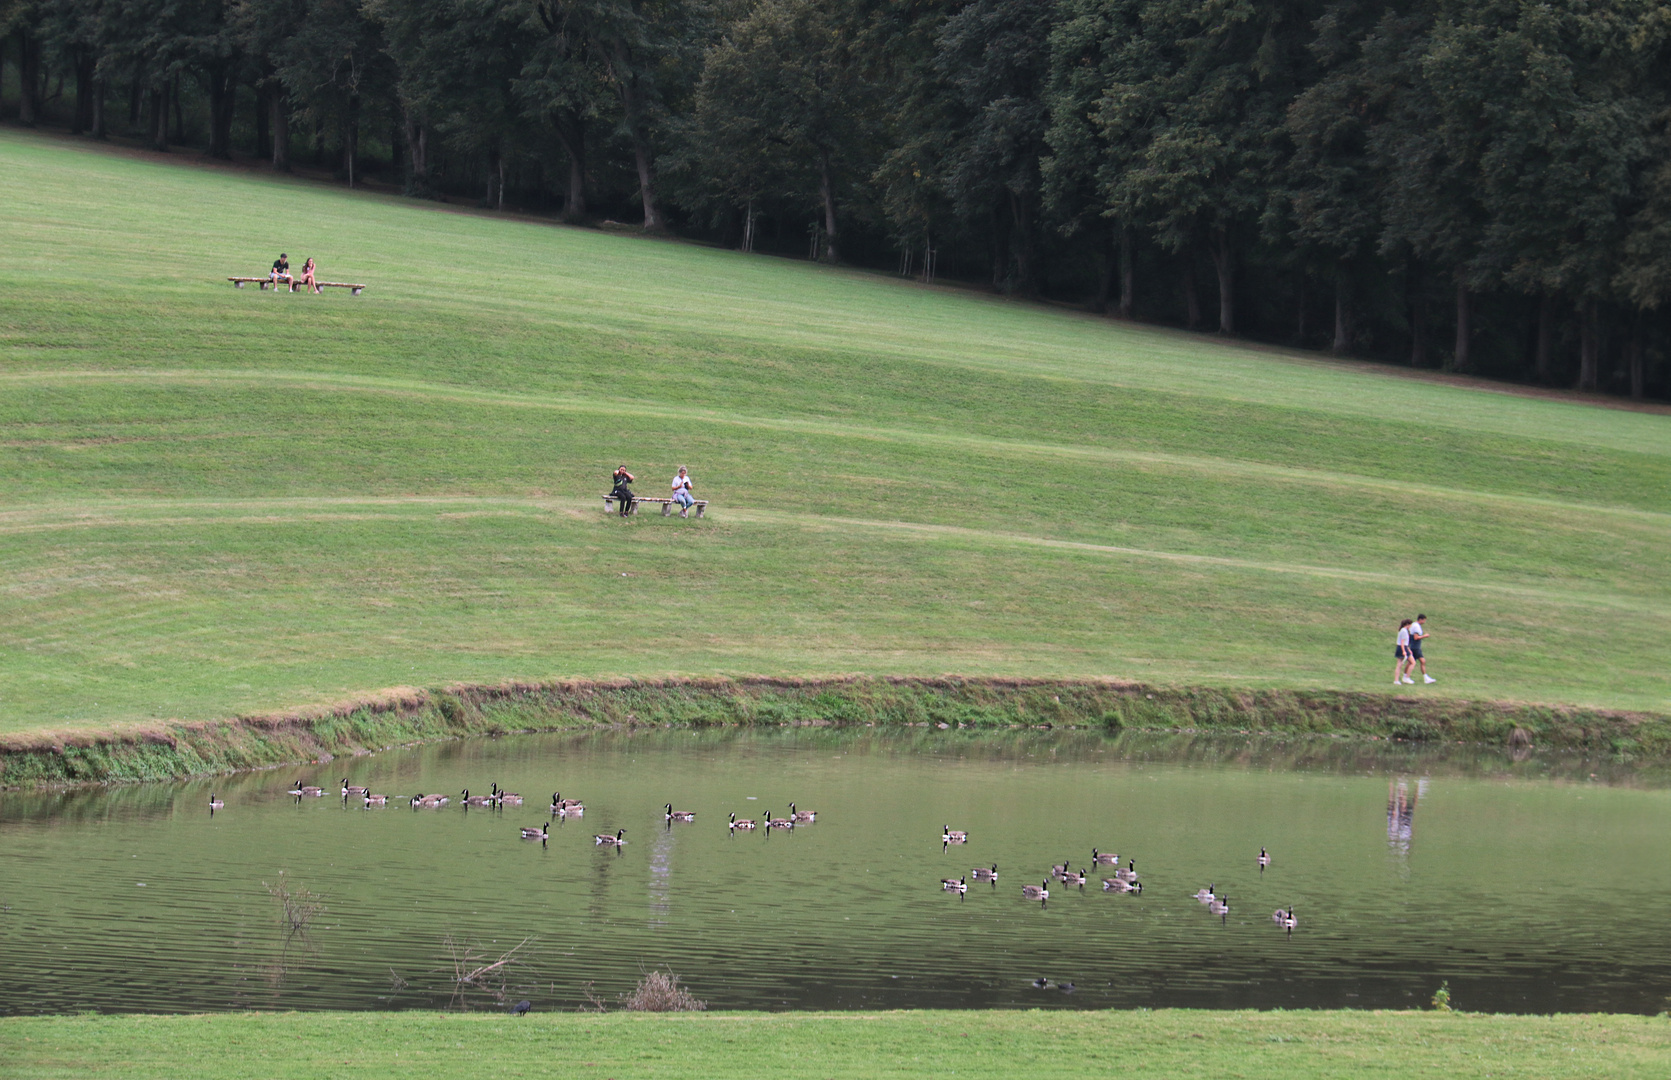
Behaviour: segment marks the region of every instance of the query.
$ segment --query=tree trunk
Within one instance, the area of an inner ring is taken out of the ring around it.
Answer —
[[[1644,313],[1639,308],[1634,315],[1630,339],[1626,346],[1626,354],[1629,382],[1629,391],[1631,399],[1640,400],[1645,396],[1645,364],[1643,336]]]
[[[1219,293],[1219,334],[1229,335],[1235,334],[1234,303],[1234,273],[1233,256],[1226,227],[1216,229],[1215,242],[1210,249],[1217,274]]]
[[[290,116],[286,91],[281,87],[272,87],[269,96],[271,112],[272,137],[271,150],[271,166],[274,171],[287,172],[291,170],[290,155],[290,133],[289,124]]]
[[[39,121],[41,108],[40,87],[41,45],[26,28],[18,32],[19,48],[20,91],[19,122],[32,127]]]
[[[1016,263],[1016,291],[1019,296],[1035,297],[1039,291],[1034,222],[1031,200],[1025,195],[1020,195],[1010,192],[1012,218],[1015,232],[1014,248]]]
[[[410,166],[410,172],[405,187],[408,195],[427,196],[429,191],[427,155],[427,132],[410,108],[406,106],[403,110],[404,128]]]
[[[1309,323],[1308,308],[1308,278],[1303,268],[1300,273],[1297,288],[1296,339],[1299,345],[1303,348],[1308,336]]]
[[[1343,262],[1336,265],[1334,299],[1335,303],[1334,334],[1330,350],[1337,355],[1344,355],[1349,349],[1348,314],[1347,293],[1350,285],[1346,268]]]
[[[997,198],[992,205],[991,218],[992,253],[991,266],[991,283],[993,291],[1001,293],[1006,292],[1011,256],[1011,227],[1008,219],[1009,205],[1007,200]]]
[[[72,134],[82,134],[92,126],[93,112],[94,59],[87,51],[77,49],[74,54],[73,60],[76,100],[72,123]]]
[[[1201,322],[1201,309],[1194,269],[1194,260],[1187,250],[1184,254],[1182,281],[1186,309],[1187,329],[1196,330]]]
[[[1119,256],[1120,298],[1117,313],[1120,318],[1129,319],[1133,317],[1134,307],[1134,277],[1131,229],[1123,226],[1119,231]]]
[[[1459,280],[1456,287],[1456,332],[1455,337],[1453,370],[1460,372],[1468,372],[1471,368],[1470,348],[1471,344],[1471,296],[1467,285]]]
[[[106,88],[105,81],[101,78],[94,78],[93,84],[92,113],[90,135],[94,140],[103,140],[107,139],[106,122]]]
[[[820,192],[823,203],[825,232],[826,236],[825,259],[831,263],[840,263],[838,227],[831,172],[830,153],[827,148],[820,148]]]
[[[665,224],[656,199],[653,170],[653,158],[645,120],[641,111],[635,76],[631,71],[627,49],[622,41],[616,40],[610,45],[617,90],[621,100],[634,150],[644,216],[643,228],[648,231],[661,230]]]
[[[502,212],[505,208],[506,166],[504,155],[499,153],[498,158],[498,196],[497,209]]]
[[[568,184],[562,216],[563,220],[573,223],[584,221],[587,214],[585,186],[585,139],[584,120],[577,112],[553,114],[552,121],[554,130],[569,160]]]
[[[136,63],[132,81],[130,85],[128,125],[131,129],[137,127],[140,121],[142,108],[142,99],[144,87],[144,66],[143,62]]]
[[[167,111],[167,85],[166,80],[162,86],[153,86],[149,93],[150,121],[150,137],[152,149],[165,152],[168,148]]]
[[[1535,377],[1539,383],[1547,385],[1553,381],[1552,363],[1553,333],[1554,313],[1552,299],[1546,294],[1540,296],[1537,321],[1534,366]]]
[[[231,132],[236,104],[237,79],[236,74],[240,61],[235,52],[231,59],[215,66],[208,71],[207,78],[210,101],[210,129],[209,156],[227,160],[231,159]]]
[[[1593,391],[1597,389],[1599,369],[1599,336],[1597,304],[1594,299],[1586,299],[1580,305],[1580,368],[1577,388],[1582,391]]]
[[[347,184],[350,189],[355,188],[358,145],[360,101],[359,94],[353,94],[349,97],[347,122],[344,135],[343,156],[343,167],[346,174]]]
[[[260,157],[266,155],[270,142],[270,130],[271,92],[262,80],[254,83],[256,92],[255,111],[255,127],[254,140],[251,157]]]
[[[174,144],[185,144],[185,136],[180,74],[176,73],[172,81],[168,97],[172,107],[174,122]]]
[[[1118,231],[1111,229],[1107,237],[1108,243],[1099,246],[1097,262],[1098,268],[1098,284],[1089,309],[1094,313],[1101,315],[1106,313],[1112,292],[1118,264]]]

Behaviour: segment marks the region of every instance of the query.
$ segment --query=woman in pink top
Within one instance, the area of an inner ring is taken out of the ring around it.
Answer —
[[[316,266],[315,261],[310,257],[305,262],[301,276],[301,283],[305,290],[318,293],[323,291],[315,282]]]

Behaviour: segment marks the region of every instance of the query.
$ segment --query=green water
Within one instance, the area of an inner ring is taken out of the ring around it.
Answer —
[[[1661,909],[1671,886],[1671,791],[1571,760],[1511,761],[1494,753],[1421,754],[1406,747],[1151,739],[1024,731],[1004,736],[805,730],[779,733],[669,732],[472,740],[209,782],[0,796],[0,1012],[496,1006],[525,997],[548,1009],[613,1000],[650,968],[669,967],[714,1008],[1002,1007],[1405,1007],[1423,1005],[1445,979],[1459,1008],[1496,1011],[1663,1010],[1671,997],[1671,955]],[[1135,896],[1084,889],[1053,883],[1044,906],[1020,895],[1064,859],[1090,870],[1092,847],[1134,859],[1145,891]],[[389,794],[452,793],[443,810],[366,809],[335,797],[341,777]],[[729,834],[725,818],[783,814],[792,799],[819,819],[792,832]],[[547,845],[519,840],[557,791],[585,800],[586,816],[554,825]],[[293,933],[268,885],[316,894],[324,909]],[[486,792],[493,781],[528,798],[521,809],[463,809],[459,790]],[[939,880],[997,862],[999,882],[948,895]],[[459,985],[456,967],[487,964],[521,944],[502,976]],[[1190,896],[1211,882],[1232,906],[1222,921]],[[295,800],[284,793],[298,779],[328,787],[327,798]],[[594,846],[592,835],[623,828],[629,845],[617,852]],[[1291,903],[1300,925],[1290,937],[1269,916]],[[942,851],[942,826],[969,831],[970,842]],[[663,805],[696,811],[695,823],[666,825]],[[1262,845],[1274,860],[1262,875],[1254,862]],[[1075,990],[1033,988],[1038,977]],[[211,790],[227,807],[209,814]]]

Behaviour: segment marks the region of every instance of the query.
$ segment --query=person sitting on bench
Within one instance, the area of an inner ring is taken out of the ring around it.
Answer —
[[[616,500],[620,516],[624,518],[630,514],[634,497],[629,485],[636,480],[623,464],[613,474],[613,486],[611,497]]]
[[[694,502],[691,492],[692,484],[685,467],[680,466],[676,476],[672,481],[672,500],[681,506],[680,517],[684,518],[688,517],[689,511]]]
[[[301,284],[305,291],[310,291],[316,293],[322,293],[322,288],[318,286],[315,279],[316,271],[315,261],[310,256],[305,262],[302,271]]]
[[[280,283],[293,285],[293,278],[290,272],[287,254],[281,253],[278,259],[274,261],[270,275],[270,279],[275,286]]]

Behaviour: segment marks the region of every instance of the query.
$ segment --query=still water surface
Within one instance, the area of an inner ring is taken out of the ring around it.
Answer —
[[[1459,1007],[1489,1011],[1662,1011],[1671,999],[1671,944],[1663,907],[1671,888],[1671,791],[1574,763],[1510,762],[1493,754],[1428,756],[1325,741],[1297,753],[1276,744],[1031,732],[978,736],[861,731],[664,732],[471,740],[209,782],[0,796],[0,1013],[320,1008],[503,1007],[499,996],[453,983],[455,952],[485,964],[525,941],[497,991],[545,1010],[613,1000],[649,968],[669,967],[714,1008],[1044,1007],[1411,1007],[1447,980]],[[1075,889],[1053,882],[1047,906],[1021,898],[1063,859],[1091,870],[1092,847],[1135,859],[1145,891],[1127,895]],[[455,801],[439,811],[363,808],[335,797],[342,777],[392,795],[449,792]],[[320,896],[325,907],[301,935],[287,934],[269,888],[286,883]],[[783,814],[790,800],[819,813],[817,823],[786,832],[729,835],[725,818]],[[519,840],[558,789],[587,803],[586,816],[554,825],[547,845]],[[464,809],[457,795],[497,783],[528,798],[521,809]],[[965,899],[941,891],[939,879],[997,862],[997,887],[972,882]],[[1190,896],[1211,882],[1232,906],[1222,922]],[[623,827],[629,844],[619,853],[593,845],[592,835]],[[332,792],[300,803],[284,793],[298,779]],[[1269,915],[1292,903],[1300,928],[1285,936]],[[697,812],[694,824],[665,824],[666,802]],[[969,831],[969,843],[942,851],[942,826]],[[1262,875],[1254,862],[1262,845],[1274,859]],[[1076,990],[1034,989],[1039,976]],[[227,807],[209,814],[211,790]]]

